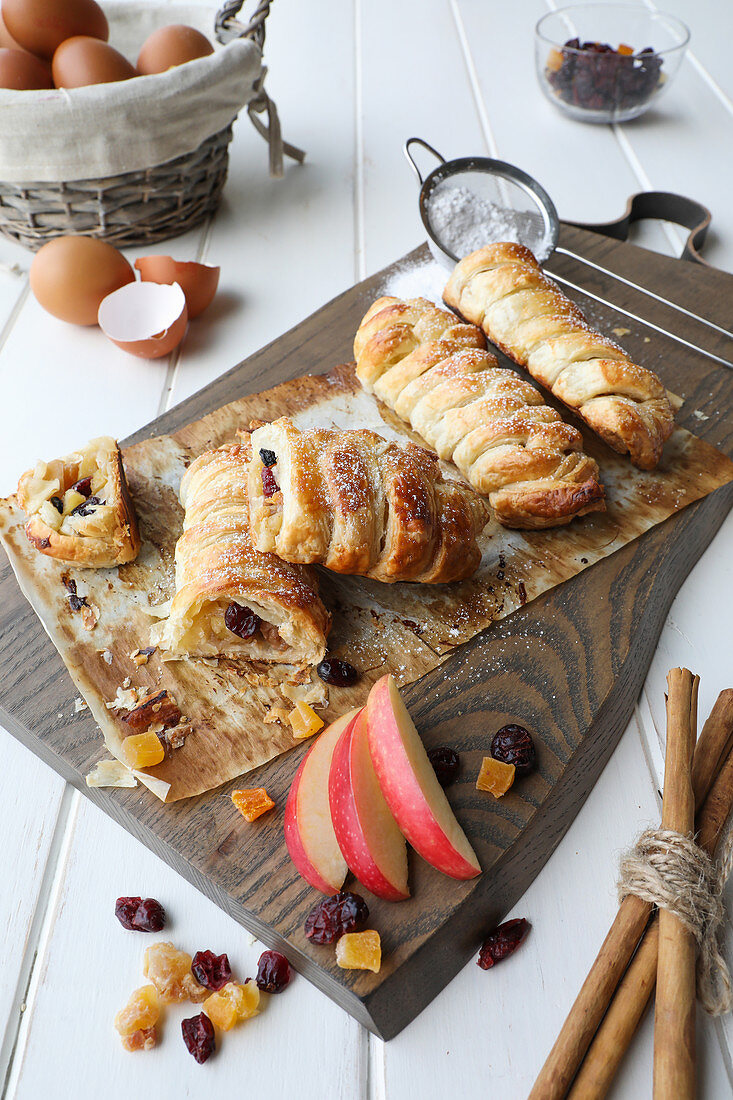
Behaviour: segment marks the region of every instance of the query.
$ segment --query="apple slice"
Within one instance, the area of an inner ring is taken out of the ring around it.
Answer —
[[[328,726],[315,741],[301,763],[291,785],[284,813],[284,830],[286,845],[292,860],[301,876],[315,888],[330,895],[342,888],[348,869],[337,842],[330,814],[328,791],[329,772],[334,749],[343,732],[360,711],[353,709]]]
[[[422,741],[402,700],[393,677],[387,674],[374,684],[369,695],[366,708],[369,748],[381,789],[392,813],[407,840],[426,861],[445,874],[458,879],[469,879],[482,873],[477,857],[456,818],[438,781]]]
[[[349,868],[364,886],[378,897],[392,901],[402,900],[409,897],[406,843],[382,794],[369,751],[366,712],[363,708],[343,732],[334,750],[329,777],[329,797],[331,816],[337,840]]]

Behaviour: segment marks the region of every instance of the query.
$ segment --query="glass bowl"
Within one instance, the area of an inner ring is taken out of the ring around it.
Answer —
[[[624,122],[639,116],[669,88],[685,54],[690,35],[688,28],[673,16],[630,4],[612,3],[591,3],[565,7],[549,13],[538,21],[535,31],[535,57],[538,80],[545,95],[560,110],[577,120],[602,123]]]

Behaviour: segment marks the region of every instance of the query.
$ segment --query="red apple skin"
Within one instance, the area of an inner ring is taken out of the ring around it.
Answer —
[[[363,886],[376,896],[389,901],[400,901],[410,896],[407,881],[407,858],[405,842],[382,796],[369,754],[366,711],[362,709],[345,729],[334,750],[329,778],[329,799],[332,819],[337,840],[349,868]]]
[[[370,752],[382,792],[401,830],[413,848],[432,866],[451,877],[463,880],[475,877],[481,873],[481,868],[471,846],[456,819],[431,765],[421,740],[403,704],[392,675],[386,675],[375,683],[368,698],[366,709]],[[413,760],[407,754],[404,735],[413,749]]]
[[[286,803],[284,817],[284,832],[287,849],[296,868],[302,877],[316,889],[330,896],[342,888],[348,869],[339,848],[333,831],[316,833],[308,827],[308,819],[304,811],[304,800],[310,798],[323,805],[323,816],[328,820],[330,813],[328,801],[328,777],[333,750],[343,731],[359,711],[351,710],[333,723],[319,735],[300,764],[292,783]],[[320,768],[315,767],[322,756],[326,781],[321,781]]]

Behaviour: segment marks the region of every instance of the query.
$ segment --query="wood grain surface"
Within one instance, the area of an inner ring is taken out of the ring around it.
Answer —
[[[447,983],[477,946],[482,932],[511,907],[545,862],[585,798],[629,719],[673,595],[729,510],[733,496],[730,485],[684,511],[579,576],[546,594],[453,653],[446,662],[406,690],[406,699],[428,746],[449,742],[462,751],[463,770],[449,795],[486,871],[472,883],[454,884],[412,856],[413,898],[397,907],[369,898],[374,926],[382,932],[386,958],[380,975],[350,974],[336,969],[331,949],[312,947],[303,936],[301,923],[318,896],[299,879],[285,854],[280,810],[254,829],[237,817],[227,790],[172,806],[157,805],[147,792],[87,790],[82,777],[99,752],[99,734],[87,714],[72,719],[74,691],[60,661],[16,587],[7,565],[0,574],[0,713],[6,727],[236,919],[270,945],[283,947],[299,970],[378,1035],[392,1037]],[[308,371],[320,372],[349,357],[349,344],[360,316],[387,276],[383,272],[332,301],[327,307],[136,435],[135,439],[174,430],[226,402]],[[608,330],[623,324],[632,330],[621,340],[631,353],[658,371],[668,387],[686,398],[678,422],[730,453],[732,441],[733,376],[723,368],[593,302],[587,312]],[[726,325],[733,276],[696,268],[565,227],[563,243]],[[520,721],[535,732],[539,750],[539,770],[498,803],[490,805],[472,784],[492,733],[506,721]],[[731,342],[571,260],[554,257],[550,268],[728,357]],[[252,779],[267,786],[281,809],[297,759],[290,753],[256,772]]]

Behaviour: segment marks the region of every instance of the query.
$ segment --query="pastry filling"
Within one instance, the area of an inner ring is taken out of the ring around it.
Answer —
[[[278,650],[283,650],[288,647],[281,637],[275,625],[263,619],[248,607],[233,602],[228,605],[224,614],[224,622],[227,629],[243,640],[257,639]]]
[[[280,491],[277,479],[277,457],[274,451],[264,448],[259,451],[261,460],[263,465],[261,473],[263,491],[263,495],[267,500]]]
[[[52,530],[66,536],[99,537],[105,534],[108,526],[114,519],[114,490],[109,482],[110,466],[114,453],[98,442],[75,454],[49,462],[39,461],[24,481],[22,503],[28,516],[37,515]]]

